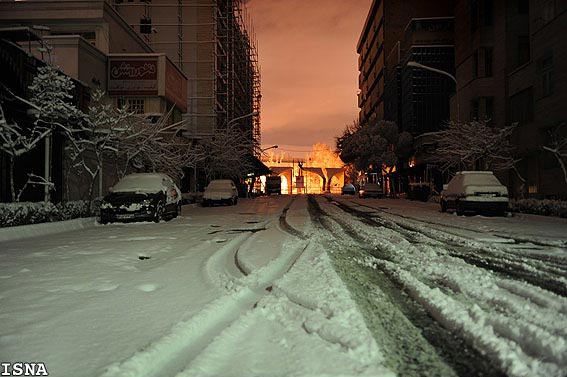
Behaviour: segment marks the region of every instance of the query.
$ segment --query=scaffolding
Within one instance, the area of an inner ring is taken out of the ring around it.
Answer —
[[[242,117],[238,125],[244,132],[248,133],[259,151],[261,132],[260,108],[261,104],[261,82],[256,41],[250,18],[242,0],[156,0],[141,2],[131,2],[112,0],[107,0],[144,39],[155,51],[165,53],[188,76],[187,103],[189,111],[183,116],[187,123],[185,136],[193,138],[205,137],[213,134],[217,128],[227,127],[231,120]],[[249,114],[259,114],[248,117],[243,117]]]

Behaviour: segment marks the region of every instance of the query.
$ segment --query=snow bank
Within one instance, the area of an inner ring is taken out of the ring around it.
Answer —
[[[95,217],[90,217],[86,218],[82,218],[70,220],[18,226],[4,228],[0,228],[0,242],[40,236],[86,228],[93,227],[97,224]]]

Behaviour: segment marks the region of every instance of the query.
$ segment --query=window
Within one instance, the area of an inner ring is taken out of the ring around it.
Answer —
[[[471,0],[470,3],[471,28],[471,32],[475,32],[479,27],[487,26],[491,26],[493,23],[493,7],[492,0]]]
[[[492,47],[482,47],[475,51],[473,59],[474,59],[473,63],[474,77],[476,78],[487,77],[491,77],[493,73],[492,70],[493,53]]]
[[[514,95],[510,99],[510,118],[513,124],[514,123],[518,122],[520,126],[525,125],[533,121],[534,117],[533,87],[530,87]]]
[[[152,23],[151,19],[145,16],[141,19],[140,20],[140,33],[143,34],[151,34],[152,24]]]
[[[117,106],[120,108],[125,106],[128,110],[137,114],[144,114],[145,112],[145,100],[143,99],[131,98],[118,98],[117,101]]]
[[[471,120],[486,120],[488,125],[492,124],[493,117],[494,113],[493,104],[493,97],[479,97],[471,100]]]
[[[518,13],[521,14],[528,14],[529,12],[529,0],[518,0]]]
[[[540,60],[539,64],[541,77],[542,89],[542,97],[546,97],[552,95],[554,87],[553,82],[553,56],[552,52],[549,52]]]
[[[540,9],[541,13],[541,17],[544,23],[547,23],[551,21],[555,16],[555,0],[545,0],[542,5],[541,3]]]
[[[529,36],[519,36],[518,39],[518,66],[520,66],[530,61],[530,49]]]

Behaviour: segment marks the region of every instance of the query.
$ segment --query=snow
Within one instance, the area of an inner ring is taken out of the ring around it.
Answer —
[[[390,355],[380,336],[373,334],[352,293],[336,271],[333,259],[338,252],[328,234],[313,223],[307,208],[307,196],[280,196],[240,199],[238,205],[204,208],[195,204],[183,206],[182,215],[170,222],[98,225],[91,219],[0,229],[0,362],[44,362],[50,376],[395,376]],[[397,282],[441,324],[463,338],[511,376],[562,376],[567,367],[567,298],[519,280],[508,279],[469,264],[447,251],[443,240],[466,239],[470,248],[493,248],[495,253],[517,246],[519,238],[530,243],[514,250],[521,256],[536,253],[565,261],[567,220],[528,215],[501,218],[467,217],[440,213],[433,204],[401,200],[337,198],[361,209],[424,231],[413,243],[391,228],[378,228],[362,223],[319,196],[316,200],[332,218],[354,228],[368,246],[388,252],[389,258],[352,253],[353,262],[365,268],[380,269]],[[339,223],[333,223],[332,232],[339,241],[349,239]],[[282,212],[295,233],[289,234],[279,220]]]

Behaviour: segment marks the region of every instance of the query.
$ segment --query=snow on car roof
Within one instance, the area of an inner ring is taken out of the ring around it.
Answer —
[[[124,177],[110,189],[110,192],[116,193],[117,192],[156,192],[167,189],[162,180],[167,178],[166,174],[158,173],[134,173]]]
[[[488,186],[497,185],[501,185],[500,181],[494,175],[492,171],[464,171],[456,174],[462,174],[464,179],[464,183],[470,185],[490,185]]]
[[[224,187],[228,185],[231,185],[229,184],[233,182],[232,181],[228,179],[219,179],[217,180],[213,180],[209,183],[208,187]]]

